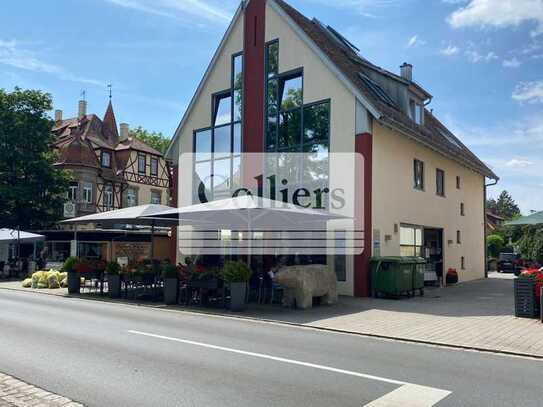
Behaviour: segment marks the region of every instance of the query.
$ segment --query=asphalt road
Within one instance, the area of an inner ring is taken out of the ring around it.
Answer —
[[[165,310],[0,290],[0,371],[91,406],[365,406],[541,406],[541,361],[373,339],[301,328]]]

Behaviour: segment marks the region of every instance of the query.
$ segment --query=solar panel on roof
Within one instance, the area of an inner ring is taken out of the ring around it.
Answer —
[[[375,82],[363,73],[359,72],[358,74],[361,79],[374,95],[383,102],[391,106],[396,107],[395,103],[386,92],[382,89],[380,85]]]
[[[327,24],[326,28],[339,42],[352,51],[356,53],[360,52],[360,49],[359,49],[342,35],[337,31],[333,28]]]

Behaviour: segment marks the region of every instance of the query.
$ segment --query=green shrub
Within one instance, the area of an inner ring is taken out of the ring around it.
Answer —
[[[62,271],[67,273],[75,271],[75,267],[78,261],[79,260],[75,257],[70,257],[65,260],[65,261],[62,268]]]
[[[504,247],[505,245],[505,241],[503,237],[499,235],[494,234],[487,237],[487,243],[488,255],[493,258],[498,258],[500,253]]]
[[[60,286],[58,278],[58,272],[51,272],[49,273],[48,274],[47,280],[48,284],[48,288],[53,289],[61,288],[60,287]]]
[[[113,262],[108,262],[105,269],[105,273],[109,275],[119,275],[121,271],[121,266],[116,262],[115,262],[111,261]]]
[[[178,278],[178,271],[177,267],[172,264],[165,264],[162,268],[162,275],[163,279],[169,279]]]
[[[245,282],[249,281],[251,276],[251,272],[247,264],[240,261],[232,262],[226,262],[222,273],[222,277],[227,283]]]

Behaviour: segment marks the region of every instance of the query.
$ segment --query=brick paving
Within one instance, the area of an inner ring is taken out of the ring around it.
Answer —
[[[44,390],[2,373],[0,373],[0,407],[85,407],[81,404],[73,401],[67,398]]]
[[[446,288],[427,289],[424,297],[396,300],[341,297],[340,304],[330,307],[318,307],[305,311],[294,311],[268,308],[250,309],[248,314],[252,317],[300,324],[313,327],[324,328],[369,335],[490,351],[534,356],[543,358],[543,324],[537,319],[516,318],[514,315],[513,280],[508,278],[489,279],[473,281]]]

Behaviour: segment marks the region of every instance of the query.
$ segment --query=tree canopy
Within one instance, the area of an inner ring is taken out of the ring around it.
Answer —
[[[508,192],[504,190],[500,194],[497,199],[491,198],[487,200],[487,211],[491,212],[508,220],[514,219],[516,217],[520,216],[521,212],[518,206],[512,197]]]
[[[145,143],[164,154],[166,151],[170,143],[170,139],[166,137],[160,132],[151,132],[141,127],[143,126],[139,126],[135,129],[131,129],[129,133],[131,137],[134,137],[141,141]]]
[[[46,113],[53,108],[50,94],[37,90],[23,90],[16,87],[11,93],[0,88],[0,227],[6,227],[26,229],[38,229],[46,227],[59,220],[69,183],[69,174],[53,167],[55,156],[51,147],[55,137],[51,132],[53,122]]]

